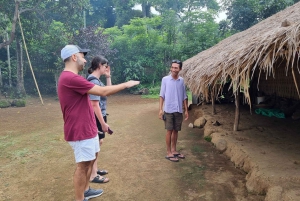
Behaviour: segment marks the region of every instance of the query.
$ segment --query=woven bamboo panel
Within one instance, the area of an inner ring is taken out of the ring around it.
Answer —
[[[285,63],[281,61],[281,64],[276,67],[273,68],[274,72],[270,74],[266,75],[266,72],[262,72],[259,80],[258,89],[266,95],[271,95],[275,93],[276,93],[277,96],[285,98],[289,98],[297,100],[300,100],[293,77],[291,68],[288,68],[288,70],[286,70]],[[300,68],[300,64],[298,68],[297,69],[297,64],[294,64],[294,73],[295,75],[298,88],[300,87],[300,74],[298,70]],[[255,73],[254,79],[256,83],[258,79],[258,72],[255,72]],[[257,86],[254,87],[257,89]]]

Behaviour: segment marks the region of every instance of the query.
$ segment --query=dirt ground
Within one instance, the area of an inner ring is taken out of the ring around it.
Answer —
[[[249,193],[265,195],[265,201],[283,201],[300,200],[300,124],[299,120],[295,121],[290,118],[280,119],[273,117],[268,117],[256,114],[253,109],[250,115],[250,108],[245,106],[241,108],[239,131],[233,132],[233,128],[235,105],[216,105],[217,114],[212,116],[212,109],[211,105],[203,105],[205,106],[194,107],[193,111],[199,117],[205,118],[207,122],[204,128],[204,136],[211,136],[213,142],[217,149],[219,145],[222,151],[225,143],[227,149],[223,152],[238,168],[242,169],[247,173],[246,178],[246,186]],[[216,120],[222,124],[219,126],[214,126],[213,124]]]
[[[299,146],[299,130],[286,130],[279,136],[270,131],[268,123],[262,122],[268,119],[257,115],[258,124],[253,126],[254,121],[250,120],[249,110],[241,114],[241,124],[239,133],[232,132],[233,121],[230,106],[222,105],[217,107],[218,115],[211,116],[209,106],[199,106],[190,111],[190,119],[184,122],[182,130],[179,135],[178,148],[187,157],[176,164],[165,159],[165,133],[163,122],[158,119],[158,100],[144,99],[137,95],[118,94],[108,97],[108,122],[114,133],[106,137],[101,148],[99,166],[109,171],[110,182],[103,184],[91,184],[91,187],[104,189],[104,194],[92,200],[123,201],[174,201],[178,200],[197,201],[257,201],[271,199],[273,195],[286,198],[299,196],[297,189],[299,182],[300,151]],[[54,201],[74,200],[72,178],[75,168],[73,152],[63,137],[63,122],[58,100],[54,97],[43,97],[44,106],[38,98],[29,98],[25,108],[10,108],[0,109],[0,200],[13,201],[25,200]],[[201,115],[208,120],[204,129],[191,128],[187,125]],[[227,149],[222,155],[215,147],[219,139],[225,139],[227,143]],[[282,129],[280,120],[273,119],[274,121],[270,128]],[[214,144],[203,140],[204,135],[212,135]],[[211,126],[211,122],[215,118],[223,125],[216,127]],[[280,179],[272,180],[272,176]],[[250,152],[257,150],[256,154]]]

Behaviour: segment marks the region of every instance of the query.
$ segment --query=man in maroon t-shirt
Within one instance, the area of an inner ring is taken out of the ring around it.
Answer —
[[[88,49],[82,49],[75,45],[66,45],[61,51],[61,57],[64,61],[65,67],[59,78],[58,85],[58,94],[64,121],[64,139],[69,142],[74,151],[75,158],[77,165],[73,179],[75,191],[75,197],[76,201],[80,201],[99,196],[103,193],[103,189],[93,189],[89,188],[89,180],[93,164],[100,149],[99,145],[98,132],[95,122],[94,112],[90,102],[88,94],[92,94],[100,96],[107,96],[118,92],[122,90],[139,84],[139,81],[129,81],[125,83],[103,87],[101,87],[90,82],[78,75],[78,72],[83,70],[86,61],[84,57],[89,51]]]

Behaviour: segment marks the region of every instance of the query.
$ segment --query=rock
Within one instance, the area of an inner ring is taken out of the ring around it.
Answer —
[[[265,198],[265,201],[278,201],[282,200],[282,194],[283,190],[282,187],[278,186],[273,186],[275,187],[270,187],[268,190],[267,194]]]
[[[209,128],[205,128],[204,131],[204,136],[208,136],[216,132],[218,132],[218,130],[211,127],[207,127]]]
[[[300,110],[298,110],[292,114],[292,118],[293,120],[297,120],[300,119]]]
[[[141,90],[143,95],[148,95],[149,93],[149,89],[148,88],[144,88]]]
[[[136,95],[148,95],[149,93],[149,89],[145,88],[142,89],[138,90],[140,91],[134,91],[133,94]]]
[[[217,150],[221,153],[224,153],[222,152],[226,151],[227,147],[227,141],[223,139],[219,139],[215,144]]]
[[[194,127],[192,123],[191,122],[188,126],[189,128],[193,128]]]
[[[194,127],[203,128],[206,123],[207,120],[203,117],[201,117],[197,119],[194,121]]]

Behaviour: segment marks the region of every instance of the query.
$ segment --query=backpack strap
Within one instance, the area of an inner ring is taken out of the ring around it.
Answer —
[[[99,82],[101,81],[97,78],[93,76],[89,77],[86,79],[89,81],[91,81],[95,79],[99,81]]]

